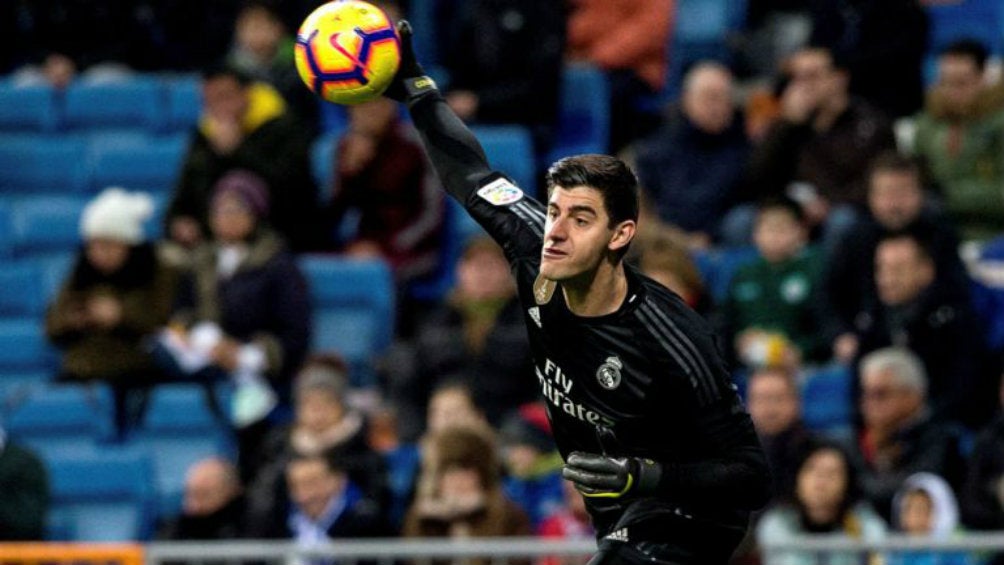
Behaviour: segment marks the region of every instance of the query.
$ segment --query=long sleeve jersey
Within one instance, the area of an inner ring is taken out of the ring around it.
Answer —
[[[611,537],[621,541],[646,541],[673,546],[681,560],[724,563],[746,530],[749,512],[765,503],[769,490],[767,463],[751,422],[735,390],[711,328],[676,295],[626,265],[628,296],[613,314],[595,317],[579,317],[569,310],[559,284],[545,279],[538,274],[545,229],[545,206],[527,195],[506,176],[491,170],[478,142],[436,94],[416,101],[410,111],[444,186],[504,249],[515,277],[534,360],[536,377],[546,404],[556,444],[564,457],[575,451],[647,458],[663,464],[663,475],[656,493],[650,497],[586,498],[599,538]]]

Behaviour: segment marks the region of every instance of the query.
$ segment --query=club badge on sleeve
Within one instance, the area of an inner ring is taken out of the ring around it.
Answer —
[[[504,178],[499,178],[481,188],[477,192],[478,196],[496,206],[505,206],[517,202],[523,198],[523,192],[516,186],[508,180]]]

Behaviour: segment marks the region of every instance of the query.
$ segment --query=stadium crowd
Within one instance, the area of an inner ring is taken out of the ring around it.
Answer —
[[[667,48],[686,23],[673,0],[443,0],[432,4],[427,58],[439,70],[450,107],[471,124],[516,124],[530,131],[538,174],[558,140],[562,66],[579,60],[604,71],[611,89],[609,149],[633,163],[643,189],[644,217],[631,259],[643,272],[670,288],[715,325],[772,466],[775,501],[759,515],[737,563],[759,563],[756,545],[822,531],[875,540],[895,531],[935,538],[1004,527],[1004,343],[992,329],[1004,321],[1004,312],[978,300],[1003,289],[980,274],[1004,232],[1004,91],[988,46],[963,36],[935,49],[929,44],[927,7],[917,0],[748,0],[744,20],[721,57],[690,56]],[[455,265],[445,260],[445,200],[411,128],[394,103],[385,98],[350,108],[336,146],[333,185],[319,188],[310,172],[310,145],[320,129],[320,102],[302,86],[293,66],[293,32],[315,1],[47,0],[0,5],[0,67],[13,84],[64,86],[154,71],[200,71],[203,108],[163,221],[163,240],[145,238],[153,203],[141,192],[111,188],[94,197],[81,217],[82,246],[44,321],[47,336],[63,355],[58,382],[105,382],[114,390],[116,437],[123,442],[142,418],[147,394],[162,383],[233,384],[231,406],[210,406],[233,434],[237,452],[200,461],[188,469],[180,514],[161,516],[160,539],[278,538],[303,541],[372,536],[462,537],[520,535],[586,538],[593,535],[580,498],[564,481],[538,392],[521,313],[502,250],[485,236],[466,239]],[[296,258],[306,252],[383,259],[393,270],[398,299],[395,344],[375,363],[376,385],[363,390],[337,351],[311,351],[310,295]],[[48,495],[39,457],[0,432],[0,539],[43,539]],[[439,301],[416,298],[413,286],[443,270],[455,273],[455,284]],[[710,257],[730,257],[725,280],[706,280]],[[807,389],[828,378],[839,381],[832,394],[812,397]],[[812,563],[810,556],[784,555],[766,563]],[[396,18],[415,6],[379,1]],[[844,416],[826,424],[810,414],[829,410]],[[924,555],[903,554],[899,563],[930,563]]]

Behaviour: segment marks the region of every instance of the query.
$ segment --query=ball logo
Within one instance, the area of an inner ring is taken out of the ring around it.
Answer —
[[[617,388],[621,382],[621,370],[624,366],[617,356],[612,356],[607,358],[603,364],[598,369],[596,373],[597,380],[602,387],[608,390],[612,390]]]

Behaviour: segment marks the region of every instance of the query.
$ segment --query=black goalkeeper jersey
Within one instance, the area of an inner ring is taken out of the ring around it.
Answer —
[[[764,504],[768,490],[766,463],[751,422],[738,397],[709,325],[676,295],[627,265],[628,297],[615,313],[598,317],[578,317],[568,309],[560,285],[538,275],[545,223],[545,208],[502,175],[490,171],[478,144],[439,99],[412,107],[412,114],[445,187],[504,249],[516,279],[535,364],[535,374],[548,411],[555,441],[564,458],[574,451],[641,457],[661,462],[664,472],[656,496],[585,499],[600,539],[655,542],[671,546],[682,561],[707,563],[724,562],[744,535],[750,511]]]

